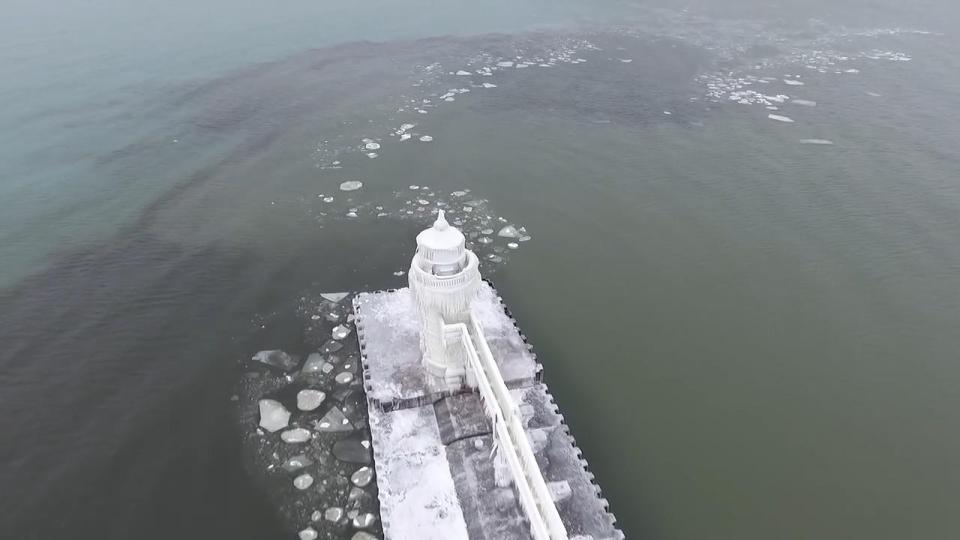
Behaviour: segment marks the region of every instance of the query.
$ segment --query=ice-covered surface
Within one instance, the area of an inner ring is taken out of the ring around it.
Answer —
[[[362,293],[356,297],[357,321],[366,353],[367,397],[383,404],[410,400],[435,399],[446,391],[445,385],[427,375],[421,363],[417,314],[410,289],[404,288],[392,292]],[[482,283],[472,307],[486,334],[490,348],[508,385],[528,384],[534,380],[540,368],[513,322],[506,314],[495,292],[487,283]]]
[[[397,540],[456,540],[469,538],[466,526],[432,407],[427,406],[383,412],[373,407],[369,408],[383,529],[386,537]]]
[[[364,377],[367,381],[371,434],[385,537],[401,540],[465,538],[489,540],[530,539],[528,524],[512,488],[496,486],[490,425],[477,394],[465,389],[455,392],[434,390],[421,365],[416,315],[409,289],[357,295],[357,326],[364,352]],[[559,513],[571,537],[581,536],[597,539],[623,538],[596,485],[545,386],[538,382],[539,365],[493,288],[484,282],[472,307],[521,412],[531,446],[546,480],[553,488]]]

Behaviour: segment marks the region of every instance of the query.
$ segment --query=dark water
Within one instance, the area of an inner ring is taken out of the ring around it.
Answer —
[[[493,280],[545,363],[548,382],[629,538],[954,538],[958,532],[960,375],[960,199],[957,106],[960,101],[956,8],[950,4],[697,2],[692,4],[464,3],[451,6],[295,3],[282,9],[209,3],[130,6],[95,1],[52,7],[16,5],[3,23],[0,131],[0,429],[0,538],[282,538],[293,535],[243,457],[235,412],[236,362],[261,348],[290,347],[302,337],[276,320],[307,290],[367,290],[401,285],[415,235],[438,200],[451,205],[476,240],[485,226],[462,211],[456,190],[487,201],[478,213],[526,227],[532,238],[512,251],[502,240],[476,245]],[[518,57],[563,58],[550,67],[502,68],[489,77],[454,73]],[[409,142],[390,135],[403,123],[417,123]],[[364,137],[380,141],[375,160],[362,151]],[[345,179],[365,183],[356,193],[338,191]],[[804,139],[828,139],[833,145],[801,144]],[[439,97],[466,86],[450,103]]]

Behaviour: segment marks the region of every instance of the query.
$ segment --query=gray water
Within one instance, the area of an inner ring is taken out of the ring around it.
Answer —
[[[960,219],[957,8],[949,2],[620,2],[290,2],[280,5],[213,1],[128,3],[95,0],[46,4],[12,2],[0,22],[0,314],[0,538],[284,538],[293,532],[246,461],[235,416],[236,362],[261,348],[296,347],[303,337],[283,316],[308,290],[362,290],[401,286],[414,235],[441,201],[461,220],[493,281],[538,352],[553,392],[628,538],[955,538],[959,532],[960,440],[955,428],[960,410]],[[532,239],[511,250],[503,239],[482,243],[483,228],[523,225]],[[516,57],[540,59],[530,68],[475,72]],[[402,142],[396,132],[406,122],[418,136]],[[484,200],[476,214],[463,211],[462,200]],[[364,182],[357,192],[338,190],[346,179]],[[371,159],[364,138],[381,144]]]

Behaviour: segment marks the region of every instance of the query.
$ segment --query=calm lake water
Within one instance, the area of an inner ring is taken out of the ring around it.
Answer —
[[[761,2],[410,1],[241,3],[218,0],[13,2],[0,19],[0,429],[0,538],[293,538],[244,460],[233,401],[238,360],[261,348],[289,347],[298,330],[263,326],[309,290],[366,290],[402,286],[416,233],[440,204],[461,222],[496,286],[537,350],[552,390],[629,539],[956,538],[960,531],[960,107],[960,10],[950,1]],[[484,229],[523,226],[530,238],[515,247]],[[358,191],[339,190],[350,179],[364,183]]]

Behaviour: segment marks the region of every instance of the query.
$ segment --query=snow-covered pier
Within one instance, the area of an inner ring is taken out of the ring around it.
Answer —
[[[596,539],[623,538],[580,451],[542,379],[543,370],[521,332],[491,285],[480,280],[473,254],[463,248],[462,234],[445,223],[442,213],[434,226],[418,236],[418,250],[410,270],[411,288],[360,294],[353,299],[384,535],[393,539]]]
[[[296,310],[303,323],[303,343],[293,355],[278,349],[263,350],[240,362],[244,370],[236,396],[250,469],[270,494],[288,528],[302,540],[447,540],[464,539],[603,540],[624,538],[543,380],[543,368],[491,284],[481,280],[478,257],[465,247],[465,238],[439,214],[435,224],[418,235],[407,288],[369,293],[325,293],[303,295]]]

